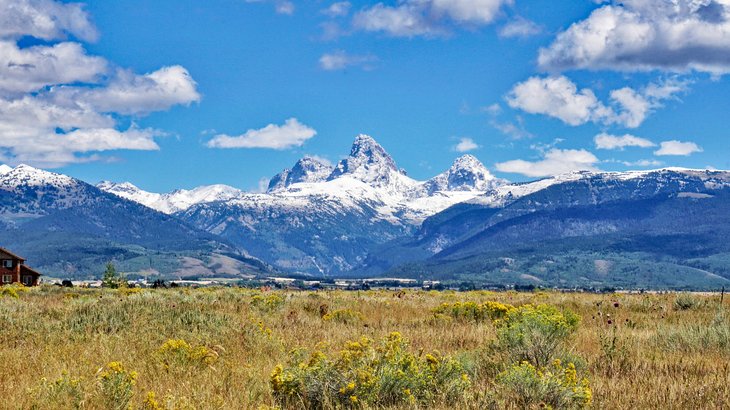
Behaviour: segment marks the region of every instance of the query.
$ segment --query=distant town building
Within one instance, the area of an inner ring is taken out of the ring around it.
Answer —
[[[0,248],[0,285],[6,285],[14,283],[21,283],[27,286],[37,286],[39,283],[40,273],[25,265],[25,259],[14,254],[4,248]]]

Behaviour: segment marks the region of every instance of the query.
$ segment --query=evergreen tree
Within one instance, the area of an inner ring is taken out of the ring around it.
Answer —
[[[102,280],[102,287],[110,288],[114,289],[124,287],[126,283],[123,275],[118,272],[117,271],[113,263],[111,261],[107,263],[106,268]]]

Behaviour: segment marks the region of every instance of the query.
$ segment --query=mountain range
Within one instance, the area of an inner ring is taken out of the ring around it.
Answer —
[[[0,238],[0,245],[15,249],[52,276],[94,277],[105,260],[114,259],[128,272],[167,277],[234,277],[272,275],[304,275],[313,277],[380,276],[463,281],[487,285],[522,284],[569,287],[713,288],[730,284],[730,172],[671,168],[649,171],[611,172],[575,172],[525,183],[512,183],[495,177],[472,155],[459,156],[448,170],[424,182],[412,179],[373,138],[360,134],[353,143],[349,155],[334,165],[315,157],[306,157],[271,178],[266,192],[253,193],[220,184],[159,194],[145,191],[128,182],[102,182],[94,186],[72,178],[23,165],[13,168],[0,165],[0,226],[7,234]]]

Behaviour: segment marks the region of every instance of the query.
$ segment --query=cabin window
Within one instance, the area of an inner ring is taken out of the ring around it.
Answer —
[[[2,266],[5,268],[9,268],[7,269],[13,268],[13,261],[11,260],[3,260],[2,262]]]
[[[32,286],[33,282],[33,280],[32,276],[28,275],[24,275],[22,279],[23,284],[27,286]]]
[[[2,275],[2,283],[11,283],[12,279],[12,276],[10,275]]]

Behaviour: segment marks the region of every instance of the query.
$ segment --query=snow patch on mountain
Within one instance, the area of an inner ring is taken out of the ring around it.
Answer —
[[[13,168],[9,166],[4,164],[0,164],[0,175],[6,174],[7,173],[13,170]]]
[[[107,181],[103,181],[96,186],[100,189],[126,199],[139,203],[148,207],[167,214],[171,214],[185,210],[196,204],[230,200],[243,195],[243,192],[235,188],[225,185],[214,185],[197,187],[191,190],[176,190],[172,192],[163,194],[147,192],[128,182],[120,183],[115,183]]]
[[[613,181],[627,181],[653,178],[660,183],[669,181],[678,175],[700,178],[708,189],[718,189],[730,186],[730,171],[717,171],[671,167],[661,169],[618,172],[575,171],[546,178],[531,182],[507,184],[491,189],[484,194],[469,201],[471,203],[480,204],[495,208],[501,208],[518,199],[546,189],[552,186],[583,181],[587,183],[609,183]]]

